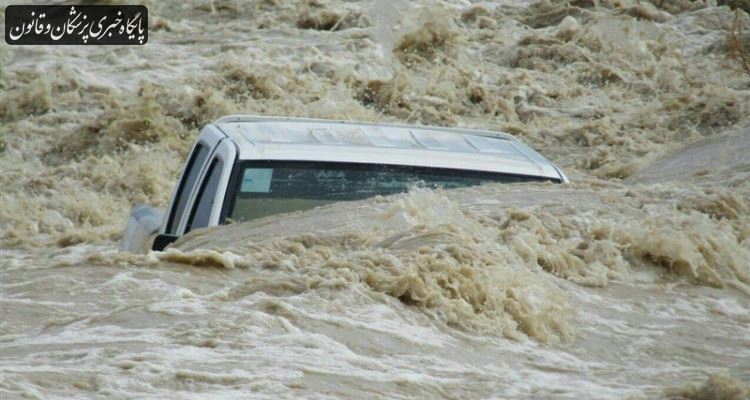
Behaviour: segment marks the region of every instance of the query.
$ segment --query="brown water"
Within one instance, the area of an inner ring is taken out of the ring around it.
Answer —
[[[728,8],[705,7],[684,2],[662,2],[662,8],[627,1],[522,3],[447,1],[148,1],[152,25],[148,46],[0,47],[0,364],[0,398],[608,398],[748,399],[750,366],[750,78],[727,69],[724,25],[733,17]],[[493,185],[452,191],[418,191],[193,232],[166,252],[141,255],[117,253],[116,246],[132,203],[165,206],[188,149],[201,126],[223,114],[241,113],[409,122],[503,130],[515,134],[565,169],[573,183]]]

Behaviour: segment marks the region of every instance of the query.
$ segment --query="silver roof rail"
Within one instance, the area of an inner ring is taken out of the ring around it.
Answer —
[[[306,122],[317,123],[324,123],[350,125],[379,126],[418,129],[433,130],[445,132],[451,132],[463,134],[471,134],[516,141],[517,139],[512,135],[504,132],[481,129],[463,128],[445,127],[426,125],[410,124],[367,122],[352,120],[340,120],[309,118],[272,116],[235,114],[222,117],[216,120],[214,123],[239,123],[246,122],[250,123],[257,122],[293,122],[302,123]]]

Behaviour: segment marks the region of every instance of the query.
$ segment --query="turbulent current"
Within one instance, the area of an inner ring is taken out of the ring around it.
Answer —
[[[739,8],[686,0],[541,2],[256,0],[147,1],[151,32],[146,46],[0,46],[0,398],[266,398],[749,399],[750,390],[750,71],[743,71],[738,49],[750,51],[750,16]],[[165,251],[138,255],[116,251],[132,204],[166,205],[188,151],[203,124],[230,113],[300,116],[484,128],[512,133],[564,168],[572,183],[499,184],[455,190],[415,189],[405,194],[329,205],[312,210],[193,231]]]

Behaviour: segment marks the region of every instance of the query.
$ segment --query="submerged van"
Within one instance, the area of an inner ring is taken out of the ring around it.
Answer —
[[[277,214],[309,209],[334,202],[355,200],[404,192],[415,186],[430,188],[457,188],[492,182],[516,182],[539,181],[568,182],[564,173],[551,162],[509,134],[482,130],[311,119],[238,115],[223,117],[203,129],[192,149],[166,212],[146,206],[134,207],[119,248],[123,251],[140,252],[150,249],[160,251],[181,236],[195,229],[231,222],[242,222]]]

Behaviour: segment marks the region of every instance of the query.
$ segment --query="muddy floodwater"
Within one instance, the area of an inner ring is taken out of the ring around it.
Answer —
[[[732,26],[750,27],[750,15],[710,1],[512,1],[147,0],[150,30],[147,46],[0,46],[0,398],[66,399],[71,398],[204,398],[691,399],[749,399],[750,390],[750,74],[743,73],[729,40]],[[565,170],[572,183],[493,184],[456,190],[415,189],[405,194],[329,205],[311,210],[193,231],[163,252],[119,253],[116,249],[133,203],[165,207],[191,145],[203,124],[232,113],[416,123],[500,130],[516,135]]]

